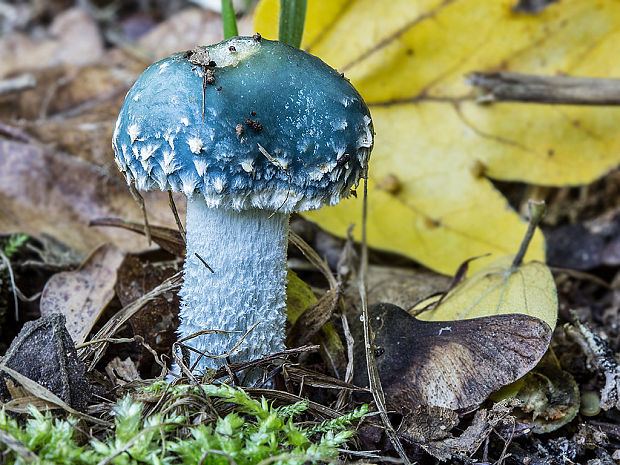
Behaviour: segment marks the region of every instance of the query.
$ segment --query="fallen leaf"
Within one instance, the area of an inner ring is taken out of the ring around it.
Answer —
[[[420,320],[433,321],[448,321],[506,314],[523,314],[538,318],[546,322],[551,328],[555,328],[558,308],[557,293],[553,277],[547,266],[539,262],[530,262],[516,267],[512,266],[513,256],[500,259],[475,273],[448,293],[437,307],[419,314]],[[430,302],[425,301],[415,307],[416,311],[426,307]]]
[[[411,414],[405,415],[398,429],[399,434],[407,440],[416,443],[425,443],[450,437],[450,432],[459,422],[459,415],[454,411],[446,408],[438,407],[418,406]]]
[[[450,278],[422,268],[411,269],[369,265],[368,272],[368,293],[369,305],[380,303],[391,303],[407,310],[414,307],[417,303],[425,299],[429,296],[446,290],[450,284]],[[356,285],[351,287],[351,297],[355,303],[359,300],[359,290]]]
[[[320,329],[313,339],[320,345],[320,353],[332,373],[338,378],[342,378],[347,364],[342,343],[332,323],[327,321]],[[298,318],[310,307],[317,304],[318,300],[308,285],[302,280],[290,269],[287,272],[287,321],[294,326]],[[293,341],[289,341],[295,345],[300,345]]]
[[[152,240],[163,249],[172,254],[178,257],[184,257],[186,248],[184,240],[179,231],[164,227],[153,225],[149,225]],[[93,226],[118,227],[141,235],[145,235],[144,225],[125,221],[117,218],[102,218],[92,220],[89,225]]]
[[[523,378],[521,387],[515,397],[522,402],[517,411],[519,420],[529,425],[534,433],[547,433],[552,432],[571,422],[579,412],[580,404],[580,395],[579,388],[572,375],[562,369],[553,351],[549,350],[535,368]]]
[[[137,47],[152,58],[148,64],[183,50],[189,50],[198,45],[207,45],[224,40],[221,15],[198,8],[187,8],[162,22],[138,40]]]
[[[476,412],[470,425],[457,437],[451,437],[438,441],[434,441],[424,445],[425,450],[441,460],[447,460],[454,455],[459,457],[466,456],[472,456],[490,435],[492,431],[506,425],[515,427],[511,416],[512,406],[507,400],[496,404],[490,409],[481,409]]]
[[[0,230],[7,232],[22,232],[38,237],[44,233],[57,238],[79,252],[87,252],[104,242],[112,242],[126,250],[138,250],[147,246],[146,240],[134,234],[117,229],[89,228],[89,221],[96,218],[109,217],[119,217],[129,220],[142,219],[142,213],[130,194],[124,181],[110,175],[99,167],[63,153],[50,150],[37,144],[11,141],[0,138]],[[168,206],[168,194],[161,192],[149,192],[144,195],[151,222],[176,228],[173,216]],[[179,214],[183,216],[185,211],[184,197],[176,197]]]
[[[119,357],[115,357],[106,365],[105,369],[106,373],[115,386],[121,386],[133,381],[140,381],[141,378],[135,365],[129,357],[122,361]]]
[[[63,64],[82,64],[96,62],[103,54],[103,41],[96,22],[84,9],[76,7],[66,10],[55,17],[47,30],[43,39],[30,37],[22,33],[16,32],[0,38],[0,61],[2,65],[0,72],[0,78],[23,70],[38,69]]]
[[[544,354],[550,342],[551,331],[548,325],[539,319],[523,315],[501,315],[467,320],[443,322],[427,322],[416,319],[400,308],[390,304],[379,304],[369,308],[370,323],[375,335],[374,341],[377,364],[382,385],[389,403],[396,410],[402,412],[412,411],[421,405],[469,411],[481,404],[492,392],[519,379],[534,367]],[[355,385],[367,386],[367,378],[363,342],[355,345]],[[351,323],[355,341],[363,341],[361,323],[354,318]]]
[[[620,4],[613,1],[588,2],[568,0],[553,4],[536,16],[513,12],[514,0],[425,0],[414,3],[404,0],[390,2],[333,0],[329,2],[309,1],[302,47],[343,72],[359,90],[371,110],[376,133],[375,146],[370,162],[368,240],[371,246],[405,254],[434,269],[450,274],[467,258],[491,252],[494,256],[471,263],[478,270],[497,257],[513,253],[526,227],[488,178],[558,186],[588,183],[612,169],[620,160],[620,140],[616,129],[620,121],[620,108],[505,103],[481,104],[464,79],[470,72],[498,70],[551,75],[612,76],[620,74],[620,61],[614,59],[619,38]],[[306,215],[329,231],[343,236],[351,223],[361,224],[361,201],[351,199],[335,207]],[[278,37],[278,0],[262,0],[257,9],[254,27],[267,38]],[[527,260],[544,259],[542,235],[535,235]],[[398,189],[384,189],[383,178],[396,176]]]
[[[180,299],[176,291],[172,290],[155,297],[149,301],[135,314],[129,320],[134,335],[140,335],[148,345],[158,353],[167,353],[177,339],[176,330],[179,324],[178,314],[180,305]],[[177,272],[176,268],[156,266],[151,262],[130,254],[125,257],[118,270],[118,278],[116,284],[116,292],[123,307],[127,306],[152,290]],[[140,357],[137,363],[140,370],[147,370],[148,376],[157,376],[158,373],[150,373],[150,368],[159,369],[154,363],[153,356],[144,346],[139,345]]]
[[[318,301],[306,308],[303,312],[296,320],[288,334],[286,340],[287,347],[297,347],[307,344],[314,336],[331,318],[341,296],[337,289],[329,289]]]
[[[65,315],[67,330],[77,345],[83,343],[101,314],[105,308],[115,295],[114,288],[118,269],[124,258],[124,253],[111,244],[104,244],[98,248],[74,271],[57,273],[50,278],[42,292],[40,307],[42,316],[60,314]]]

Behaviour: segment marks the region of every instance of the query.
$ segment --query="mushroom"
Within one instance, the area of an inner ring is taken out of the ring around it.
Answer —
[[[318,58],[280,42],[255,37],[240,37],[165,58],[146,69],[127,94],[115,126],[113,141],[116,163],[128,182],[140,190],[160,189],[181,192],[187,196],[186,253],[178,335],[182,338],[202,330],[222,330],[228,333],[202,335],[185,342],[194,349],[189,360],[197,372],[223,364],[221,360],[199,354],[220,355],[234,350],[231,361],[245,361],[284,349],[286,285],[286,256],[290,213],[334,205],[358,183],[373,146],[373,129],[368,107],[348,80]],[[254,329],[235,347],[250,328]]]

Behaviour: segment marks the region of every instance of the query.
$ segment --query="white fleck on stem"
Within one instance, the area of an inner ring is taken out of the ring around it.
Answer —
[[[230,357],[232,361],[246,361],[284,349],[284,339],[286,288],[286,257],[289,214],[257,209],[239,211],[207,207],[202,196],[197,195],[188,199],[186,229],[187,249],[184,271],[184,283],[180,292],[182,300],[180,314],[179,339],[201,330],[214,330],[235,331],[229,334],[208,334],[199,336],[184,343],[202,352],[217,356],[229,352],[253,324],[260,323],[245,339],[240,346]],[[201,372],[208,368],[219,368],[225,360],[202,357],[194,372]],[[198,355],[191,352],[191,364],[197,360]],[[213,271],[209,271],[196,254],[206,262]]]

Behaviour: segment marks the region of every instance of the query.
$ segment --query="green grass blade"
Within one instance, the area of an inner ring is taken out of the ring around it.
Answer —
[[[221,5],[223,25],[225,39],[227,39],[238,35],[238,31],[237,26],[235,12],[232,4],[232,0],[221,0]]]
[[[305,19],[307,3],[307,0],[281,0],[280,5],[279,40],[295,47],[299,47],[301,42]]]

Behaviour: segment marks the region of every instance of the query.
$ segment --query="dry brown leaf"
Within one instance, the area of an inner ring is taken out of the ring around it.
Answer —
[[[184,257],[186,248],[184,240],[179,231],[155,225],[149,225],[152,240],[164,250],[178,257]],[[143,224],[129,222],[116,218],[102,218],[91,221],[91,226],[104,227],[112,227],[121,228],[142,235],[146,234],[145,233]]]
[[[36,87],[30,90],[6,95],[0,101],[0,115],[4,118],[16,121],[30,120],[36,129],[37,124],[44,125],[52,119],[57,122],[79,115],[83,117],[88,116],[90,122],[98,120],[113,124],[125,94],[135,79],[135,72],[126,69],[115,67],[107,59],[94,65],[80,66],[62,66],[46,68],[32,73],[37,82]],[[66,128],[71,130],[71,124]]]
[[[447,290],[451,281],[449,277],[422,268],[414,269],[399,268],[382,266],[369,266],[368,275],[368,291],[369,305],[380,303],[391,303],[407,310],[411,308],[418,302],[434,294]],[[353,292],[358,293],[357,287],[354,286]],[[355,295],[351,297],[357,298]]]
[[[24,34],[16,32],[0,39],[0,61],[3,65],[0,69],[0,78],[24,70],[38,69],[61,64],[74,64],[79,65],[96,62],[103,54],[103,43],[100,32],[96,23],[85,11],[79,8],[72,8],[56,16],[46,32],[46,36],[43,40],[35,39]]]
[[[495,404],[490,410],[482,409],[476,412],[472,421],[471,425],[467,427],[459,437],[451,438],[447,438],[441,441],[437,441],[429,443],[424,446],[425,450],[441,460],[447,460],[454,455],[465,456],[470,456],[474,454],[491,433],[493,429],[506,423],[511,423],[513,420],[510,415],[512,408],[511,402],[507,400]]]
[[[7,232],[21,231],[36,236],[45,233],[57,238],[79,251],[88,252],[103,242],[113,242],[125,250],[136,250],[147,246],[145,239],[137,236],[133,233],[113,228],[88,228],[89,221],[96,218],[109,217],[119,217],[129,220],[138,220],[142,218],[140,210],[129,194],[126,184],[121,180],[108,174],[96,166],[65,154],[52,151],[37,145],[0,139],[0,230]],[[176,228],[173,216],[169,211],[167,194],[160,192],[149,192],[144,195],[151,222]],[[183,217],[185,209],[184,197],[177,198],[177,206]]]
[[[548,325],[540,320],[526,315],[504,315],[456,321],[428,322],[414,318],[401,308],[388,304],[379,304],[369,308],[370,323],[375,335],[374,343],[378,370],[387,398],[394,409],[401,412],[412,411],[420,405],[445,407],[453,410],[468,411],[475,409],[494,391],[519,379],[532,369],[544,354],[551,338],[551,331]],[[362,386],[368,385],[363,346],[356,345],[355,364],[355,384]],[[361,323],[356,319],[351,319],[352,333],[356,341],[363,340],[361,333]]]
[[[315,335],[330,319],[337,305],[340,297],[340,293],[338,289],[330,289],[316,302],[308,307],[304,311],[295,321],[287,337],[286,342],[286,347],[296,347],[304,345],[310,342]]]
[[[133,361],[129,357],[122,361],[119,357],[115,357],[106,365],[105,369],[106,373],[113,382],[115,386],[123,385],[129,382],[141,380],[140,375]]]
[[[66,327],[76,344],[83,343],[97,320],[105,308],[114,296],[114,285],[116,281],[117,271],[124,258],[124,253],[112,244],[104,244],[93,252],[76,271],[57,273],[48,281],[42,293],[40,306],[42,317],[55,313],[60,313],[66,316]]]
[[[180,303],[180,299],[175,289],[154,298],[148,302],[133,316],[129,319],[134,335],[140,335],[148,345],[158,353],[168,352],[177,338],[175,332],[179,323],[178,314]],[[123,307],[127,306],[147,293],[175,274],[177,270],[169,267],[165,268],[154,266],[151,262],[134,255],[127,255],[119,269],[116,290]],[[141,351],[140,358],[137,362],[140,369],[147,369],[154,366],[153,355],[142,345],[139,350]]]

